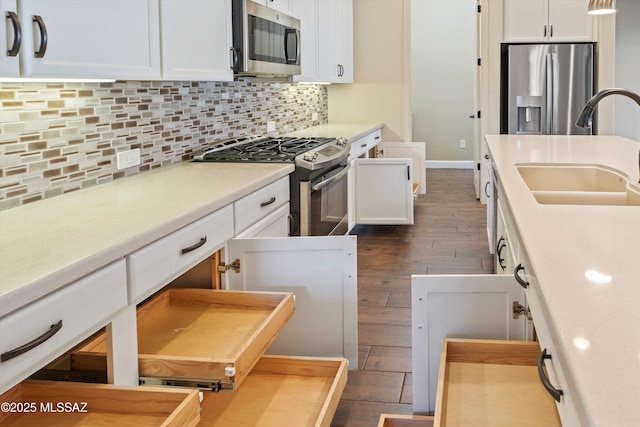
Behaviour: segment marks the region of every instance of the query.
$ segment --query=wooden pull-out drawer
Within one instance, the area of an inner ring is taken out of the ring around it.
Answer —
[[[379,423],[378,427],[433,427],[434,418],[430,416],[410,415],[388,414],[381,414]]]
[[[200,418],[200,410],[198,394],[196,390],[143,387],[122,387],[110,385],[40,381],[26,381],[17,385],[0,397],[3,407],[0,416],[0,424],[5,427],[16,426],[108,426],[113,425],[139,427],[173,426],[178,427],[197,425]]]
[[[444,343],[441,357],[435,413],[435,426],[470,426],[474,425],[498,427],[527,426],[561,426],[554,399],[547,393],[538,375],[537,362],[541,351],[537,342],[448,339]]]
[[[294,309],[293,293],[237,292],[202,289],[171,289],[159,295],[138,310],[137,317],[139,372],[140,377],[155,377],[144,382],[148,384],[165,384],[188,385],[179,381],[189,380],[195,385],[219,382],[222,388],[233,389],[241,384],[261,356],[293,313]],[[106,366],[106,337],[102,335],[76,351],[71,356],[73,369],[89,370],[102,369]],[[156,382],[160,379],[175,380],[175,382]]]
[[[347,360],[342,358],[331,359],[321,358],[307,358],[276,356],[263,356],[246,379],[241,387],[232,393],[206,393],[202,403],[201,426],[214,427],[237,427],[241,426],[262,427],[287,426],[329,427],[347,381]]]

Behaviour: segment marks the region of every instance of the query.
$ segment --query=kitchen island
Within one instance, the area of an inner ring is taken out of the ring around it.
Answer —
[[[640,206],[547,204],[537,201],[518,169],[522,164],[598,165],[618,172],[630,182],[630,187],[640,192],[638,164],[639,142],[613,136],[547,136],[489,135],[486,139],[496,175],[519,238],[520,246],[529,258],[530,269],[535,278],[528,293],[535,292],[540,306],[531,307],[534,323],[545,322],[559,362],[567,383],[581,425],[604,426],[640,426],[640,411],[638,407],[640,391],[640,312],[636,307],[640,296],[640,256],[638,250],[640,239]]]

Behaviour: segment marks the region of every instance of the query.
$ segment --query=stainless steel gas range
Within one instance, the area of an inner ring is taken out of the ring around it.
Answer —
[[[347,161],[350,147],[344,138],[253,137],[241,138],[225,140],[207,149],[201,154],[194,156],[194,161],[209,162],[265,162],[294,163],[295,170],[290,177],[290,201],[291,223],[290,235],[297,236],[328,235],[343,235],[348,231],[347,213],[347,200],[348,196],[347,174],[349,166]]]

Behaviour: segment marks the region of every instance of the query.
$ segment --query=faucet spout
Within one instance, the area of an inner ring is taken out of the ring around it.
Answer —
[[[619,88],[613,88],[609,89],[605,89],[595,94],[587,103],[584,107],[576,123],[576,126],[584,128],[589,128],[592,124],[592,116],[598,103],[604,98],[611,95],[623,95],[635,101],[640,107],[640,95],[628,90]]]

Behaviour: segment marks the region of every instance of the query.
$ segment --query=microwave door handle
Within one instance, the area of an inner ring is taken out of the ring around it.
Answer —
[[[288,64],[297,64],[300,52],[299,33],[297,29],[291,28],[285,28],[284,46],[284,50],[285,62]],[[295,56],[291,59],[289,55],[288,44],[288,38],[293,35],[295,38]]]
[[[348,163],[344,168],[342,171],[328,179],[325,180],[315,185],[311,186],[312,191],[316,191],[321,189],[335,181],[340,179],[346,175],[351,166],[351,163]]]

